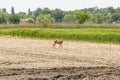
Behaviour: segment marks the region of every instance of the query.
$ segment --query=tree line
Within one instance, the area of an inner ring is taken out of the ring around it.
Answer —
[[[103,8],[91,7],[93,8],[86,8],[78,10],[68,11],[64,11],[60,9],[56,8],[57,9],[52,10],[46,7],[44,8],[37,8],[36,10],[32,11],[31,12],[30,7],[27,12],[28,13],[24,12],[15,13],[15,11],[14,7],[11,7],[11,13],[8,13],[6,9],[7,8],[4,8],[0,9],[0,24],[19,24],[21,19],[25,19],[28,18],[30,19],[30,23],[45,23],[43,24],[50,23],[80,23],[78,24],[89,23],[106,24],[116,23],[120,23],[120,7],[116,8],[111,7]]]

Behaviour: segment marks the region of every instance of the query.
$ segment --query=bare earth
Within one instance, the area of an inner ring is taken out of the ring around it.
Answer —
[[[0,80],[120,80],[120,45],[106,44],[91,43],[83,42],[72,42],[64,41],[63,46],[63,48],[59,48],[58,44],[56,47],[57,48],[52,48],[53,41],[51,40],[28,39],[4,37],[0,37]]]

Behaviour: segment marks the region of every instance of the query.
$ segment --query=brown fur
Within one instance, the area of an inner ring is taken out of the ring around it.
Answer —
[[[62,44],[63,44],[63,40],[55,40],[53,46],[53,47],[57,44],[59,44],[59,49],[61,45],[62,48],[63,47]]]

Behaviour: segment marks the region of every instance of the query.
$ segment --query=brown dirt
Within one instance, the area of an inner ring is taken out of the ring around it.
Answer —
[[[63,48],[59,48],[58,44],[56,47],[57,48],[52,48],[53,41],[51,40],[28,39],[4,37],[0,37],[0,80],[120,80],[120,45],[108,44],[89,43],[85,42],[72,42],[64,41],[63,46]]]

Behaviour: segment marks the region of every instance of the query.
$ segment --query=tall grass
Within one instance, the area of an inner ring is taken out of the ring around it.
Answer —
[[[14,28],[56,28],[54,29],[58,28],[56,29],[61,28],[67,29],[65,28],[70,29],[73,28],[71,29],[78,28],[117,28],[118,29],[119,28],[120,30],[120,24],[69,24],[59,23],[55,23],[53,24],[45,24],[47,25],[41,24],[0,24],[0,29]]]
[[[109,43],[120,44],[120,29],[109,29],[93,28],[88,28],[72,29],[54,29],[44,28],[46,29],[42,28],[19,28],[15,29],[17,28],[14,28],[10,29],[1,29],[0,31],[0,35],[4,35],[3,36],[5,35],[14,36],[28,38],[26,37],[33,38],[49,39],[61,39],[66,40],[81,41],[96,42]]]

